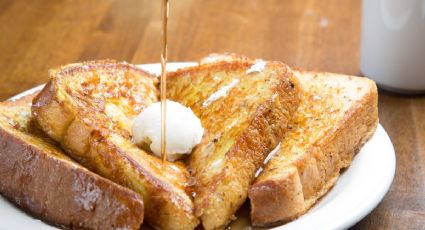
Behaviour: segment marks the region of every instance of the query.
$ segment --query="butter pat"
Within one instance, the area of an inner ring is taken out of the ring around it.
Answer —
[[[190,154],[193,148],[200,143],[204,131],[199,118],[195,115],[191,109],[173,101],[166,100],[166,145],[167,160],[174,161],[180,158],[186,154]],[[159,157],[161,156],[161,106],[160,102],[152,104],[140,113],[135,119],[132,127],[133,141],[140,146],[149,146],[152,152]]]

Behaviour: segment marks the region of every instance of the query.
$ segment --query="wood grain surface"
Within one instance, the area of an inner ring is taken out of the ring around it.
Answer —
[[[360,11],[361,1],[356,0],[184,0],[172,1],[169,26],[169,61],[188,61],[195,60],[211,52],[229,51],[270,60],[280,60],[290,65],[306,69],[360,75],[359,65]],[[0,100],[6,99],[22,91],[48,81],[47,69],[60,65],[85,60],[110,58],[137,63],[159,62],[160,54],[160,1],[144,0],[0,0]],[[380,205],[369,215],[356,225],[352,229],[425,229],[425,96],[401,96],[385,92],[379,92],[379,111],[380,121],[388,132],[395,146],[397,157],[397,170],[394,182],[388,194]]]

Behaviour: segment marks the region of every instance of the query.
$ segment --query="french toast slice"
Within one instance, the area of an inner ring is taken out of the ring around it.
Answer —
[[[216,62],[206,62],[203,58],[199,66],[186,68],[167,75],[167,98],[180,103],[191,108],[200,119],[205,132],[201,143],[194,149],[187,162],[193,178],[195,197],[195,213],[201,220],[204,229],[211,229],[224,228],[232,219],[236,211],[244,202],[247,196],[248,187],[254,179],[255,172],[261,165],[267,155],[283,137],[290,118],[297,108],[299,102],[298,95],[297,83],[289,67],[279,62],[257,62],[246,59],[229,57]]]
[[[51,79],[33,102],[32,111],[38,122],[44,131],[61,145],[70,156],[91,170],[115,182],[132,189],[141,195],[145,204],[145,219],[152,226],[163,229],[193,229],[198,225],[199,221],[193,213],[193,204],[188,184],[188,172],[182,163],[175,163],[167,162],[163,164],[160,159],[138,148],[131,140],[131,128],[133,120],[145,107],[158,100],[157,78],[129,64],[112,61],[93,61],[82,63],[72,64],[50,71]]]
[[[142,197],[129,189],[116,184],[86,169],[64,154],[60,148],[38,128],[31,114],[31,102],[34,94],[12,101],[7,101],[0,103],[0,193],[20,207],[45,221],[55,225],[72,229],[138,229],[143,221],[144,213]]]
[[[292,220],[303,214],[334,185],[340,174],[340,170],[349,166],[353,157],[367,140],[373,135],[378,123],[377,96],[377,89],[375,83],[370,79],[337,74],[294,71],[301,85],[302,96],[301,103],[289,126],[290,127],[277,152],[266,165],[264,169],[249,190],[249,197],[251,205],[251,223],[256,226],[271,226]]]

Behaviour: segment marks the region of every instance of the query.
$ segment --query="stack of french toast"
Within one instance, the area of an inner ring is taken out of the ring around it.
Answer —
[[[350,165],[353,157],[374,132],[378,122],[376,83],[368,79],[338,74],[309,72],[293,69],[280,62],[258,60],[232,54],[212,54],[200,60],[198,65],[167,73],[167,98],[189,107],[200,120],[205,131],[201,141],[187,158],[176,162],[165,162],[132,142],[131,127],[136,116],[148,106],[159,100],[159,78],[128,63],[108,60],[86,62],[62,66],[49,72],[51,79],[41,91],[21,98],[0,103],[0,193],[21,208],[44,221],[60,227],[75,229],[139,229],[144,221],[155,229],[194,229],[199,226],[208,229],[224,229],[235,217],[235,213],[249,198],[252,226],[273,226],[293,220],[305,213],[334,185],[342,170]],[[226,87],[226,93],[211,99],[211,95]]]

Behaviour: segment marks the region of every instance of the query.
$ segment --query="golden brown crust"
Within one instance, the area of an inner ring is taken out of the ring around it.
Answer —
[[[0,104],[0,175],[1,179],[0,193],[23,209],[49,223],[74,229],[139,229],[144,217],[143,201],[139,195],[128,189],[120,186],[89,171],[73,161],[65,155],[40,132],[31,126],[30,109],[30,104],[33,94],[15,101],[7,101]]]
[[[254,178],[255,172],[264,160],[269,152],[284,135],[289,118],[295,111],[299,101],[295,81],[288,67],[278,62],[267,62],[264,71],[250,73],[246,72],[255,62],[232,57],[223,61],[206,63],[199,66],[186,68],[170,74],[167,83],[168,97],[190,107],[201,120],[202,125],[207,130],[202,141],[191,155],[188,162],[195,180],[195,205],[196,215],[200,217],[205,229],[223,228],[227,225],[236,211],[243,203],[247,196],[247,188]],[[223,96],[218,98],[211,103],[207,103],[213,94],[230,85],[233,87]]]
[[[257,226],[269,226],[292,220],[303,214],[321,197],[332,187],[338,178],[341,169],[349,166],[354,155],[371,136],[374,132],[378,122],[377,109],[377,92],[375,83],[367,79],[326,73],[296,72],[304,89],[304,104],[300,105],[300,111],[296,113],[292,121],[293,129],[283,141],[280,151],[276,155],[267,165],[250,189],[249,194],[251,205],[251,222]],[[278,196],[275,200],[288,201],[275,206],[270,200],[270,196]],[[296,168],[295,178],[288,172]],[[313,115],[317,111],[324,115]],[[285,186],[279,183],[288,184],[293,186]],[[302,188],[301,195],[299,190],[300,186]]]
[[[184,166],[180,163],[163,163],[160,159],[138,148],[131,140],[131,124],[135,116],[147,106],[158,100],[158,92],[156,88],[156,78],[128,64],[109,61],[96,61],[92,62],[73,64],[51,71],[52,79],[34,100],[32,110],[38,122],[46,133],[60,143],[70,156],[91,170],[120,184],[129,187],[143,196],[146,210],[146,221],[156,227],[164,229],[193,229],[200,223],[193,213],[193,203],[189,195],[188,174]]]
[[[250,188],[249,192],[249,196],[251,200],[260,202],[251,202],[251,210],[255,210],[254,215],[255,213],[254,219],[256,225],[260,219],[264,223],[270,223],[269,220],[273,220],[273,225],[276,221],[274,220],[284,221],[288,221],[301,215],[305,212],[303,192],[297,168],[295,167],[291,167],[284,171],[285,175],[273,180],[268,180],[260,181]],[[268,224],[262,224],[262,226],[266,226]],[[288,209],[291,212],[288,214]]]
[[[206,229],[224,228],[247,197],[247,191],[256,171],[269,153],[284,136],[288,123],[298,104],[298,82],[288,67],[278,62],[268,62],[263,73],[245,73],[256,61],[233,54],[216,54],[218,61],[202,60],[200,66],[185,68],[169,75],[168,89],[169,97],[190,107],[201,120],[206,132],[201,143],[196,149],[188,161],[194,179],[196,215],[200,217]],[[187,172],[181,164],[168,163],[164,173],[159,160],[140,150],[131,143],[128,121],[145,107],[157,99],[156,82],[145,78],[147,74],[127,64],[110,61],[100,61],[68,65],[52,72],[53,78],[34,101],[33,111],[43,129],[66,149],[71,156],[92,170],[134,190],[143,195],[148,209],[147,217],[152,225],[166,229],[192,229],[199,223],[193,213],[193,204],[188,194],[190,190]],[[334,185],[337,179],[341,168],[348,167],[353,156],[373,133],[377,125],[376,88],[373,82],[366,80],[359,86],[368,88],[367,95],[360,89],[361,99],[343,101],[349,105],[348,109],[339,104],[335,106],[344,112],[340,119],[330,120],[325,124],[332,127],[292,145],[299,147],[296,155],[291,152],[279,153],[271,161],[249,191],[252,208],[251,218],[254,225],[263,226],[289,221],[303,214]],[[102,75],[111,75],[123,69],[132,72],[126,79],[141,74],[143,87],[121,82],[117,83],[125,88],[120,91],[113,91],[117,88],[102,84]],[[214,92],[232,83],[235,79],[239,80],[226,96],[209,103],[205,103]],[[124,97],[129,107],[112,108],[122,114],[109,114],[107,106],[112,101],[118,102]],[[299,77],[304,88],[306,81],[316,81],[316,73],[298,72]],[[69,81],[73,76],[88,74],[91,82]],[[307,122],[313,126],[318,123],[310,122],[311,117],[301,116],[303,121],[297,121],[297,127],[303,127],[302,122]],[[308,106],[314,100],[309,88],[304,89],[310,94],[304,98]],[[140,94],[142,99],[134,97],[134,89],[145,88]],[[296,139],[300,135],[290,131],[288,139]],[[320,105],[324,114],[331,111],[329,106]],[[326,84],[321,91],[330,92]],[[328,73],[317,74],[335,77]],[[336,91],[329,94],[340,96]],[[352,77],[347,77],[347,82],[352,81]]]

